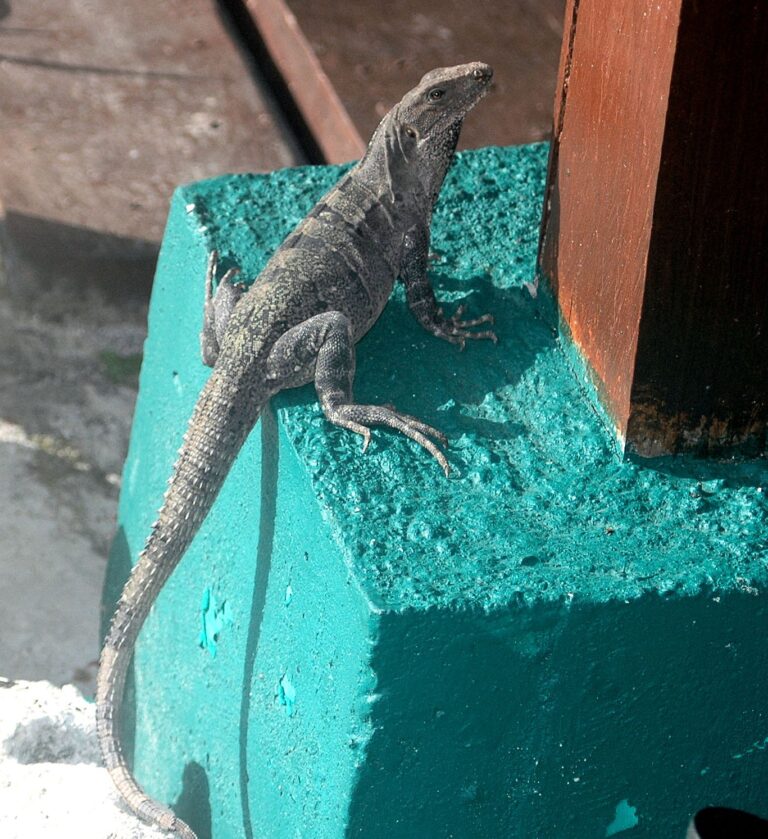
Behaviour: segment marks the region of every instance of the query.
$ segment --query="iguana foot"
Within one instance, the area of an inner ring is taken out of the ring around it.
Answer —
[[[468,331],[473,327],[486,323],[494,324],[493,314],[485,314],[477,318],[463,321],[461,317],[466,309],[465,305],[461,304],[450,318],[445,318],[443,308],[438,308],[437,317],[432,330],[435,335],[451,343],[458,344],[463,351],[467,340],[480,340],[487,339],[496,344],[498,340],[496,333],[491,330],[476,332]]]
[[[363,450],[367,450],[371,436],[370,425],[382,425],[400,432],[420,445],[435,458],[447,476],[450,470],[447,460],[433,440],[447,446],[447,438],[439,431],[415,417],[401,413],[389,405],[363,405],[354,403],[352,390],[355,368],[355,350],[351,323],[344,313],[332,311],[316,315],[284,333],[275,343],[267,361],[266,378],[274,391],[298,385],[314,377],[316,389],[323,412],[328,420],[363,437]]]
[[[382,425],[398,431],[418,444],[431,454],[440,465],[447,478],[450,473],[450,467],[445,456],[430,438],[434,438],[443,445],[447,445],[448,441],[444,434],[438,430],[412,416],[398,412],[390,406],[366,405],[350,403],[333,405],[324,408],[327,419],[334,424],[347,428],[363,436],[364,440],[363,451],[367,449],[370,439],[370,425]]]

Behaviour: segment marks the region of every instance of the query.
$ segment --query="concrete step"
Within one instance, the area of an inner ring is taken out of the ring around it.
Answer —
[[[247,441],[209,517],[155,606],[139,642],[133,705],[135,766],[140,781],[206,836],[438,837],[596,837],[629,831],[636,837],[683,836],[691,813],[711,800],[759,812],[768,771],[763,705],[768,685],[766,551],[768,473],[765,462],[619,461],[569,362],[571,350],[557,338],[552,301],[524,290],[534,273],[547,146],[467,151],[449,174],[433,223],[433,282],[448,307],[467,297],[470,313],[495,312],[500,344],[478,343],[462,353],[418,328],[398,291],[359,349],[355,394],[361,402],[392,403],[447,432],[453,474],[447,481],[428,455],[406,439],[378,429],[365,456],[356,437],[325,422],[310,386],[280,395]],[[181,188],[174,197],[154,287],[145,357],[111,563],[109,608],[150,530],[195,400],[208,373],[198,357],[205,265],[212,247],[253,278],[286,234],[339,175],[334,166],[218,179]]]

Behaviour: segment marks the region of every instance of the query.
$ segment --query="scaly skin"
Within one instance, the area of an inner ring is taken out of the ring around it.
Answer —
[[[103,648],[97,680],[97,730],[104,761],[127,806],[141,818],[186,839],[196,837],[191,828],[144,793],[127,769],[117,732],[126,675],[138,634],[159,591],[175,568],[210,509],[235,458],[269,398],[280,390],[313,381],[324,413],[330,422],[360,434],[368,446],[371,425],[385,425],[406,435],[428,451],[448,475],[449,466],[437,443],[448,442],[439,431],[390,407],[356,404],[351,396],[355,365],[354,346],[380,316],[398,277],[404,282],[409,308],[430,333],[462,347],[467,339],[496,338],[491,331],[471,332],[470,328],[493,320],[488,314],[470,321],[461,320],[462,307],[451,317],[443,316],[427,278],[430,221],[435,203],[454,152],[464,116],[488,91],[492,68],[478,62],[430,72],[386,115],[375,132],[363,159],[322,199],[277,250],[249,291],[234,283],[230,271],[212,292],[217,255],[209,261],[201,348],[204,361],[214,369],[197,402],[157,520],[124,589]]]

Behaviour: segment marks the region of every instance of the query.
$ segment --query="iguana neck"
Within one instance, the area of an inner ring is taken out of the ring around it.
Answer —
[[[377,128],[362,159],[357,167],[357,176],[378,194],[384,197],[398,192],[419,196],[427,200],[430,212],[436,201],[445,176],[452,161],[462,124],[461,118],[439,134],[433,135],[423,141],[418,151],[412,151],[410,159],[399,141],[401,126],[396,109],[386,115]]]

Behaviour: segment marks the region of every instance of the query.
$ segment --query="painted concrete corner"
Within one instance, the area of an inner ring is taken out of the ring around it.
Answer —
[[[206,836],[596,836],[629,829],[634,837],[682,833],[690,810],[717,801],[758,810],[768,768],[761,695],[765,695],[768,658],[761,645],[768,552],[767,462],[620,461],[574,375],[554,325],[552,302],[523,289],[533,275],[546,161],[545,145],[463,153],[449,175],[433,224],[433,283],[448,305],[466,298],[471,312],[495,312],[500,345],[470,345],[464,354],[419,330],[397,291],[379,322],[358,347],[357,399],[393,403],[448,433],[453,476],[447,481],[426,454],[406,440],[379,430],[364,457],[357,438],[325,423],[310,387],[280,395],[242,452],[214,509],[162,596],[141,637],[137,658],[136,768],[141,780]],[[198,350],[205,262],[211,246],[250,278],[343,169],[323,167],[218,179],[180,188],[174,199],[158,267],[131,447],[126,467],[107,600],[113,598],[152,523],[195,399],[206,375]],[[199,639],[210,623],[216,654]]]

